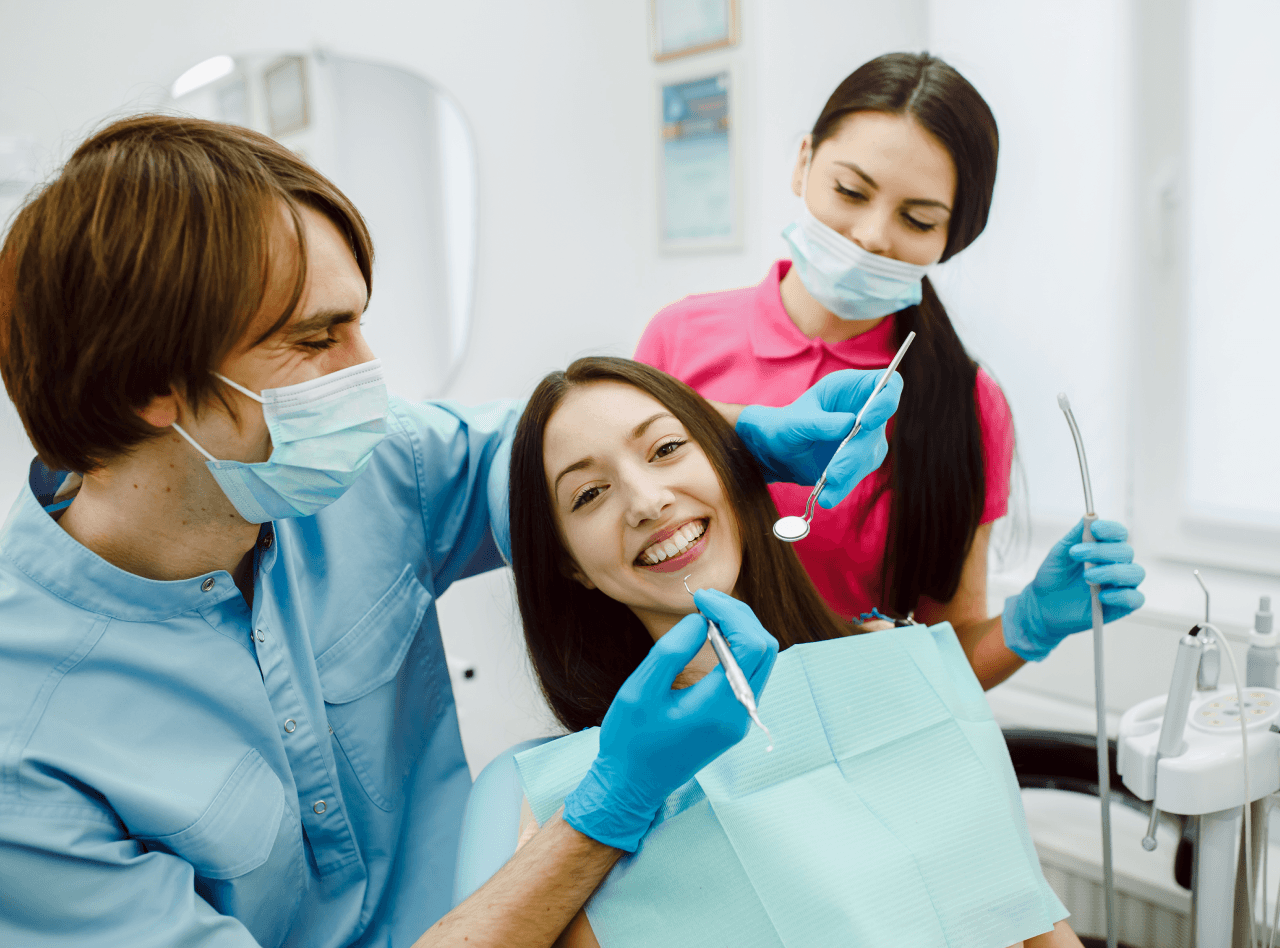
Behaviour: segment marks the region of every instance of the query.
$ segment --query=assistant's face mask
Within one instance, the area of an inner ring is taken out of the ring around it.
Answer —
[[[933,267],[913,264],[870,253],[816,218],[807,206],[807,181],[811,165],[807,161],[802,188],[801,216],[785,228],[782,235],[792,249],[792,261],[803,284],[812,297],[838,317],[848,320],[865,320],[883,317],[919,303],[922,297],[922,280]]]
[[[274,449],[265,462],[250,463],[216,459],[176,423],[172,426],[207,459],[207,467],[225,494],[246,521],[258,523],[287,518],[311,516],[341,497],[366,467],[376,447],[385,435],[388,398],[381,362],[377,359],[304,382],[254,393],[222,375],[216,377],[261,404]]]

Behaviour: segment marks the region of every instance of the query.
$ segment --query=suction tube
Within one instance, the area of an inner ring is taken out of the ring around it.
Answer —
[[[1103,614],[1097,585],[1090,583],[1093,638],[1097,740],[1098,781],[1101,812],[1102,850],[1108,948],[1117,948],[1110,803],[1110,767],[1106,715],[1104,666]],[[1061,392],[1057,397],[1058,404],[1065,416],[1074,441],[1082,479],[1086,509],[1082,538],[1086,543],[1092,540],[1090,524],[1098,519],[1095,511],[1090,478],[1083,441],[1066,394]],[[1085,563],[1086,570],[1092,564]]]

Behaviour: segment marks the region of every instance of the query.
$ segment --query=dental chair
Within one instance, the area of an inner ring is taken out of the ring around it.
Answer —
[[[514,854],[519,832],[520,804],[524,794],[513,758],[516,754],[555,739],[555,737],[544,737],[516,744],[489,763],[477,777],[470,792],[464,813],[455,876],[452,906],[456,907],[487,881]]]

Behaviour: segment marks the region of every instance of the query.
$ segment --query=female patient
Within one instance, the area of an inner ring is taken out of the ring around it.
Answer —
[[[614,696],[657,639],[696,609],[681,579],[690,573],[689,587],[720,590],[746,603],[783,647],[840,637],[857,631],[828,608],[808,578],[790,546],[771,540],[771,525],[777,514],[761,472],[730,426],[692,389],[656,369],[624,359],[586,358],[546,377],[535,390],[519,423],[512,454],[512,557],[519,604],[531,659],[551,709],[570,732],[600,724]],[[676,680],[676,688],[692,685],[716,666],[715,654],[706,644]],[[1064,921],[1026,944],[1038,947],[1080,945]],[[561,940],[567,945],[596,945],[584,912],[579,914]]]

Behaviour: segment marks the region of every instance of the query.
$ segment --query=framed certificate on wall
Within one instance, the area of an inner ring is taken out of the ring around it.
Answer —
[[[659,86],[661,121],[659,164],[659,249],[675,252],[736,249],[741,247],[742,219],[732,70],[726,67],[709,74],[676,81],[663,81]]]
[[[651,0],[651,25],[654,60],[661,62],[706,51],[732,46],[738,42],[738,0]]]

